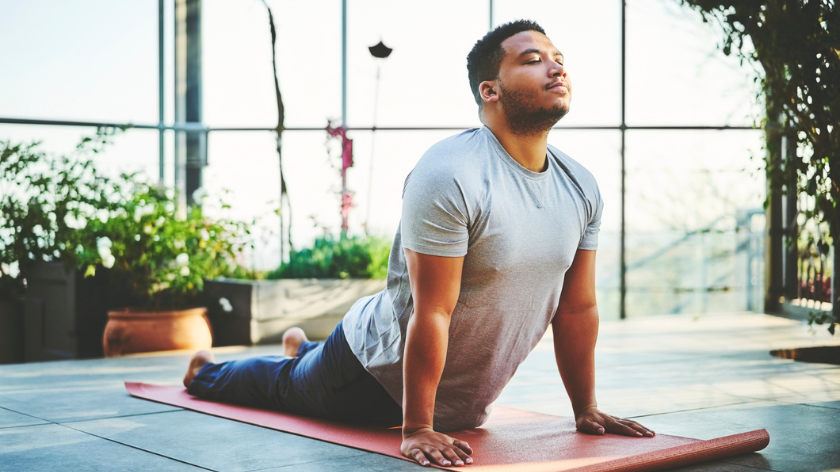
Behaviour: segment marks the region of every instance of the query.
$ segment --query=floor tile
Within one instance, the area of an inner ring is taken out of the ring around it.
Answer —
[[[140,402],[130,396],[121,383],[108,382],[108,386],[96,385],[81,387],[54,387],[21,391],[14,393],[0,393],[0,407],[10,410],[57,423],[98,418],[114,417],[167,411],[180,410],[180,408],[153,402]]]
[[[5,428],[16,427],[48,423],[47,421],[27,415],[22,414],[12,411],[0,408],[0,429]]]
[[[738,407],[716,408],[643,417],[644,424],[658,432],[702,439],[709,439],[757,429],[767,429],[771,438],[769,446],[756,454],[726,460],[736,464],[785,472],[809,472],[829,470],[840,467],[840,423],[831,409],[801,405],[788,405],[766,402],[763,406],[747,405]]]
[[[73,423],[73,428],[192,464],[216,470],[233,471],[248,471],[287,466],[300,466],[315,461],[328,461],[342,459],[367,454],[357,450],[320,441],[260,427],[190,411],[173,412],[122,418],[106,419]],[[137,398],[136,402],[146,402]]]
[[[29,391],[40,391],[58,388],[63,388],[121,384],[126,378],[141,381],[177,381],[183,376],[188,360],[187,356],[164,358],[136,359],[125,358],[46,362],[0,366],[0,395],[8,393],[25,393]]]
[[[840,409],[840,401],[835,401],[831,402],[808,402],[807,405],[812,406],[828,408],[836,409]]]
[[[193,471],[202,469],[163,457],[93,436],[60,425],[50,424],[15,428],[0,429],[0,463],[4,471],[22,472],[64,470],[69,471],[102,471],[107,470],[130,471]]]
[[[669,469],[667,472],[747,472],[766,471],[766,468],[752,467],[743,465],[735,464],[728,462],[719,460],[698,464]]]
[[[302,470],[309,472],[333,472],[337,471],[348,472],[420,472],[434,470],[427,467],[423,467],[416,463],[378,454],[366,453],[357,456],[327,460],[319,460],[300,465],[295,465],[268,469],[259,472],[288,472]],[[469,472],[469,468],[465,466],[464,471]]]
[[[639,388],[605,389],[598,392],[598,404],[606,411],[617,416],[644,416],[661,413],[682,411],[744,403],[744,399],[710,389],[697,390],[674,388],[661,388],[653,389],[643,387]]]

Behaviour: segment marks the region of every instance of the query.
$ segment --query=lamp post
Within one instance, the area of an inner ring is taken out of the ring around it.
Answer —
[[[372,193],[373,173],[375,150],[376,126],[377,121],[379,88],[382,62],[392,53],[393,49],[388,47],[380,40],[377,44],[368,48],[370,53],[374,58],[377,64],[374,99],[371,145],[371,155],[369,165],[368,188],[365,223],[365,233],[369,234],[370,207],[372,198]]]

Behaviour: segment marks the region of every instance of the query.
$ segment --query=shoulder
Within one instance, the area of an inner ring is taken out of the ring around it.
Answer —
[[[453,171],[474,164],[477,159],[487,155],[487,136],[482,128],[474,128],[446,138],[431,146],[418,161],[417,168],[440,168]]]
[[[593,174],[583,165],[552,145],[548,145],[549,153],[551,157],[572,181],[577,185],[587,198],[593,198],[600,199],[600,194],[597,182]]]
[[[603,209],[604,205],[597,182],[593,174],[581,164],[573,159],[569,156],[553,146],[549,145],[550,156],[554,160],[565,175],[580,192],[584,200],[589,220],[600,220],[600,215]]]
[[[486,167],[486,161],[488,157],[486,138],[483,134],[481,128],[468,130],[440,141],[429,148],[423,155],[406,178],[404,193],[411,186],[419,185],[428,188],[449,189],[457,187],[462,190],[471,189],[483,181],[481,170]]]

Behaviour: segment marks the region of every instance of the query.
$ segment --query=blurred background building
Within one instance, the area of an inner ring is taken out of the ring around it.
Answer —
[[[719,52],[720,33],[677,0],[428,0],[420,3],[397,0],[269,0],[277,28],[278,77],[285,105],[284,167],[291,207],[291,239],[299,247],[325,232],[337,233],[341,225],[340,177],[327,146],[327,120],[344,121],[354,142],[355,166],[347,171],[347,183],[356,204],[349,217],[349,233],[392,236],[399,222],[403,179],[428,147],[444,137],[481,124],[467,81],[466,56],[473,44],[493,26],[521,17],[538,21],[564,55],[575,88],[571,111],[551,134],[550,142],[589,168],[597,177],[605,204],[598,260],[597,288],[602,319],[670,313],[764,310],[764,209],[763,132],[753,127],[762,118],[763,106],[751,67]],[[226,190],[235,216],[246,221],[258,216],[255,248],[246,261],[255,269],[274,269],[281,261],[278,208],[279,178],[274,129],[277,123],[268,14],[262,1],[136,0],[131,2],[36,0],[28,1],[0,0],[0,140],[40,141],[49,152],[66,152],[97,124],[132,125],[96,161],[107,172],[142,171],[149,179],[180,187],[184,196],[199,186],[211,195]],[[387,60],[373,58],[367,48],[381,41],[394,50]]]

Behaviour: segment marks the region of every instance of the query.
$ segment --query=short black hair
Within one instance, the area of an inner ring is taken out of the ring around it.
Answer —
[[[467,64],[469,83],[476,102],[480,107],[483,105],[478,88],[481,82],[487,80],[493,80],[498,77],[500,66],[506,52],[501,44],[509,37],[524,31],[536,31],[545,35],[544,29],[534,21],[528,20],[516,20],[499,26],[489,32],[475,44],[467,57]]]

